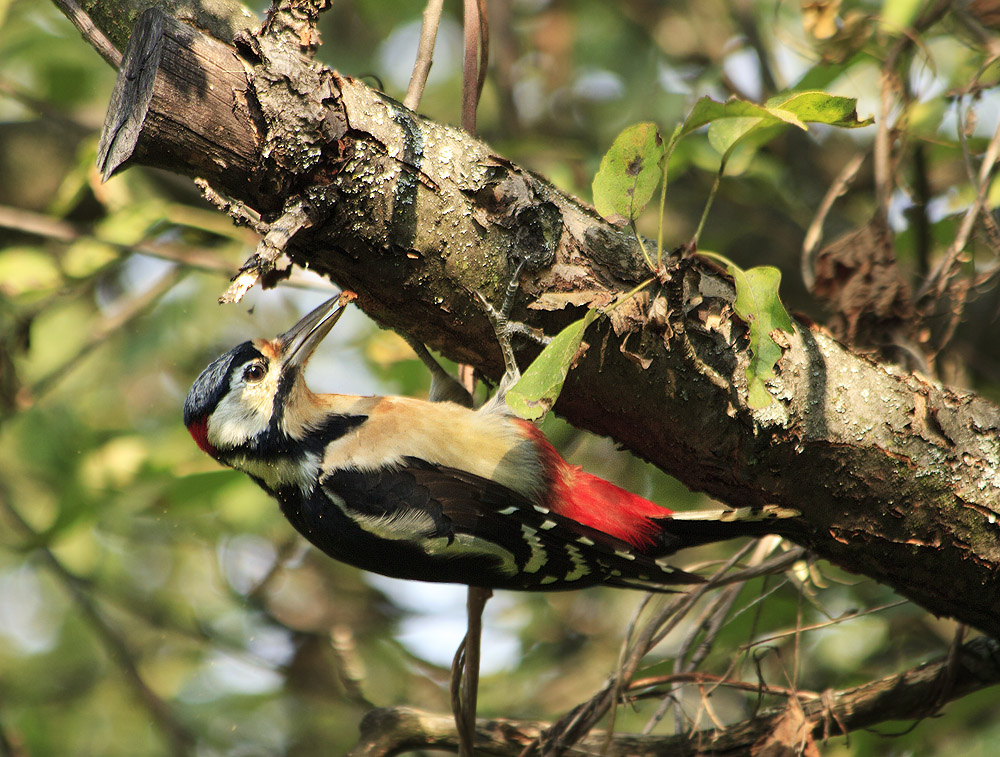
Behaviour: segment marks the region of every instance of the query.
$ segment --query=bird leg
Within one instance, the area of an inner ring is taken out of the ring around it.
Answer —
[[[482,624],[482,616],[486,601],[492,596],[492,590],[469,586],[467,601],[467,632],[457,651],[452,664],[451,679],[452,706],[459,738],[459,757],[473,757],[478,693]],[[470,408],[473,404],[472,387],[467,388],[443,368],[421,342],[404,335],[406,341],[429,370],[432,378],[428,400],[432,402],[452,401]]]
[[[467,615],[468,621],[467,632],[457,651],[452,664],[451,687],[452,707],[455,719],[459,742],[459,757],[473,757],[476,723],[483,611],[486,603],[492,595],[492,589],[468,586]]]
[[[499,311],[479,292],[475,293],[490,320],[496,338],[501,350],[505,368],[505,372],[498,385],[496,392],[486,405],[489,410],[504,404],[506,394],[519,380],[521,376],[512,344],[512,335],[518,334],[529,338],[543,345],[547,345],[552,340],[540,331],[520,322],[510,320],[509,316],[520,284],[520,276],[526,261],[521,261],[516,268],[504,294],[504,299]]]
[[[482,617],[486,602],[492,595],[492,589],[469,586],[467,602],[467,633],[455,657],[452,672],[452,701],[459,738],[459,757],[472,757],[474,751],[482,627]],[[504,360],[505,372],[496,392],[483,408],[488,411],[503,404],[506,393],[521,377],[511,342],[511,334],[518,333],[546,343],[549,339],[524,324],[510,321],[509,317],[518,289],[524,261],[520,261],[505,291],[503,303],[498,311],[479,291],[475,293],[490,320]]]
[[[470,390],[465,387],[442,367],[421,342],[406,335],[402,336],[431,373],[431,383],[428,400],[432,402],[450,401],[471,408],[473,404],[473,398]]]

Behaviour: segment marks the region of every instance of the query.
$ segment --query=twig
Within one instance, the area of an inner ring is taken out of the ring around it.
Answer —
[[[965,214],[959,229],[946,254],[922,286],[919,297],[927,296],[933,288],[936,298],[942,297],[961,253],[965,248],[972,230],[979,215],[982,211],[991,182],[991,178],[1000,153],[1000,123],[989,143],[980,166],[976,198]]]
[[[485,80],[488,58],[488,24],[485,0],[464,0],[464,48],[462,102],[462,127],[471,135],[476,135],[476,111]]]
[[[745,645],[742,649],[747,650],[753,647],[767,644],[771,642],[801,633],[820,629],[843,622],[897,607],[908,603],[910,601],[903,599],[861,612],[852,612],[846,613],[836,618],[807,626],[797,627],[788,631],[776,633]]]
[[[709,653],[747,579],[739,582],[731,584],[712,600],[695,623],[682,643],[675,657],[674,673],[693,672]],[[652,728],[665,714],[669,702],[674,701],[676,733],[684,732],[683,715],[680,701],[672,691],[667,693],[664,702],[647,724],[643,732],[649,732]],[[781,540],[769,538],[752,542],[753,552],[748,562],[748,567],[756,567],[763,564],[768,554],[776,548]],[[689,659],[689,653],[698,637],[703,632],[702,640]],[[704,695],[701,700],[703,705],[708,701]]]
[[[642,678],[634,680],[629,684],[628,690],[633,698],[640,699],[664,696],[662,692],[655,690],[660,687],[676,684],[694,683],[703,685],[709,684],[715,687],[723,687],[756,693],[761,692],[771,695],[787,697],[797,695],[809,698],[820,698],[820,693],[796,690],[790,688],[732,679],[727,676],[691,671]]]
[[[107,62],[116,69],[120,67],[122,59],[122,54],[104,34],[101,30],[97,28],[87,13],[73,0],[53,0],[54,3],[79,31],[83,37],[101,56]]]
[[[636,637],[618,672],[591,699],[575,708],[546,731],[542,740],[528,745],[522,753],[526,757],[543,743],[542,755],[553,753],[573,745],[583,738],[611,708],[618,698],[618,692],[622,690],[622,682],[631,680],[645,655],[671,632],[704,594],[717,585],[715,581],[723,576],[753,547],[752,542],[738,552],[724,564],[709,581],[673,598],[648,622]]]
[[[46,121],[59,126],[75,136],[86,137],[91,133],[91,128],[67,116],[62,110],[51,103],[36,97],[14,82],[4,78],[0,78],[0,92],[15,100],[27,108],[42,116]]]
[[[927,8],[899,40],[893,46],[887,54],[881,70],[881,85],[880,108],[873,151],[874,161],[874,174],[876,197],[876,213],[883,218],[888,217],[889,204],[892,193],[892,150],[894,125],[890,124],[889,117],[893,103],[892,89],[903,85],[903,79],[896,69],[898,62],[912,47],[918,44],[920,33],[941,19],[951,8],[953,0],[938,0],[934,4]]]
[[[822,237],[823,224],[836,199],[843,195],[850,183],[854,180],[864,161],[866,156],[860,152],[852,158],[841,170],[831,184],[819,206],[803,240],[801,256],[801,271],[803,280],[808,290],[812,291],[815,281],[815,273],[813,269],[813,259],[815,251]]]
[[[338,623],[331,630],[329,635],[330,645],[335,657],[337,671],[347,697],[351,702],[363,705],[369,708],[373,706],[364,693],[363,686],[365,678],[364,665],[358,653],[353,629],[349,625],[342,623]]]
[[[75,224],[45,215],[7,206],[0,206],[0,228],[10,229],[68,244],[81,239],[95,240],[114,249],[123,254],[138,254],[178,264],[190,269],[199,270],[231,276],[232,265],[219,258],[215,253],[185,246],[151,242],[147,241],[129,245],[105,239]],[[336,290],[332,285],[323,285],[318,277],[308,277],[294,273],[282,286],[326,292]]]
[[[308,202],[300,197],[292,197],[286,203],[281,216],[269,225],[254,254],[246,261],[232,281],[228,288],[219,299],[220,303],[239,303],[246,293],[261,277],[274,271],[278,260],[284,253],[287,246],[299,231],[311,227],[314,222]]]
[[[428,0],[422,18],[422,22],[417,54],[403,103],[409,110],[416,110],[418,106],[424,90],[433,61],[433,55],[437,34],[440,24],[444,0]]]
[[[259,213],[241,201],[224,196],[213,188],[208,181],[202,178],[197,178],[193,181],[203,194],[204,198],[222,212],[231,217],[236,225],[249,227],[261,236],[265,236],[270,230],[270,225],[262,221]]]
[[[467,608],[468,628],[463,647],[463,681],[460,704],[462,723],[458,723],[459,717],[456,711],[456,723],[459,727],[460,742],[459,757],[473,757],[477,707],[483,610],[487,601],[492,595],[492,590],[470,586],[468,590]]]
[[[76,352],[38,380],[30,388],[30,395],[33,401],[37,401],[46,394],[63,378],[97,347],[133,320],[141,315],[164,295],[187,273],[183,270],[175,266],[159,278],[150,288],[127,301],[123,307],[112,315],[99,321],[87,340]]]
[[[920,716],[926,709],[926,703],[940,691],[943,672],[950,665],[955,675],[954,685],[945,697],[951,701],[1000,682],[1000,641],[987,637],[979,637],[958,648],[952,663],[951,655],[854,688],[821,694],[798,692],[809,732],[816,738],[843,734],[890,720],[905,720]],[[655,755],[683,755],[690,757],[724,754],[749,754],[752,746],[763,735],[771,732],[786,710],[781,705],[723,729],[705,730],[689,735],[635,737],[626,735],[614,735],[605,754],[609,757],[651,757]],[[458,746],[452,718],[402,707],[375,710],[367,715],[361,725],[361,741],[350,754],[359,757],[387,756],[422,747],[453,750]],[[476,722],[476,742],[485,747],[483,753],[512,756],[525,754],[524,744],[537,744],[540,733],[548,724],[535,721],[484,720]],[[605,734],[596,732],[581,739],[573,753],[597,754],[605,741]]]

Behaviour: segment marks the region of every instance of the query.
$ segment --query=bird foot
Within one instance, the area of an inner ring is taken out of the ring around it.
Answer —
[[[540,330],[517,321],[510,320],[509,316],[519,288],[520,278],[525,262],[521,261],[517,266],[506,289],[501,307],[497,309],[479,292],[474,292],[491,322],[504,362],[505,372],[491,401],[491,405],[503,404],[507,391],[517,383],[521,376],[512,345],[512,338],[515,334],[523,336],[543,345],[547,345],[552,340]]]

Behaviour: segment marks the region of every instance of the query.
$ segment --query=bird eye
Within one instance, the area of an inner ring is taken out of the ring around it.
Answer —
[[[262,364],[255,362],[247,366],[244,371],[243,376],[244,380],[248,382],[255,383],[263,380],[266,374],[266,369]]]

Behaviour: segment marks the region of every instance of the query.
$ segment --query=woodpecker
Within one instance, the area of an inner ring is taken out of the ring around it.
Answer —
[[[338,320],[354,294],[345,293],[322,304],[277,338],[246,341],[214,360],[195,381],[184,404],[184,422],[199,447],[222,464],[244,472],[276,499],[285,517],[310,542],[331,557],[365,570],[397,578],[517,590],[563,590],[602,585],[658,591],[704,579],[673,567],[666,558],[682,548],[730,538],[780,532],[797,511],[776,506],[687,513],[673,512],[566,462],[535,425],[512,414],[502,399],[517,373],[508,339],[498,332],[509,372],[495,398],[476,410],[451,401],[434,402],[400,397],[313,394],[303,379],[307,361]]]

